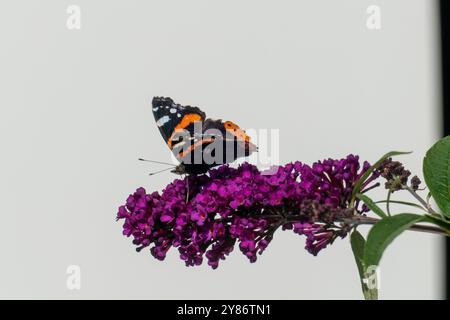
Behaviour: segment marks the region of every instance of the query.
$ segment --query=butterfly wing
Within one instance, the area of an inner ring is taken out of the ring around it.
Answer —
[[[177,132],[185,131],[193,137],[194,131],[194,124],[197,122],[203,122],[206,117],[205,113],[197,107],[187,106],[183,106],[174,102],[171,98],[159,97],[154,97],[152,103],[152,108],[156,123],[162,136],[171,150],[175,146],[176,142],[174,138]]]
[[[252,152],[257,151],[257,146],[250,142],[250,138],[245,132],[232,122],[219,120],[206,119],[203,123],[202,131],[200,136],[195,136],[185,148],[179,152],[175,153],[180,162],[183,163],[188,173],[204,173],[210,168],[223,164],[232,162],[241,157],[249,156]]]
[[[163,138],[178,160],[184,165],[186,173],[197,174],[206,172],[210,168],[222,164],[232,162],[238,158],[250,155],[252,152],[257,150],[257,146],[250,142],[250,138],[245,132],[232,122],[219,120],[207,119],[205,113],[197,107],[187,106],[183,106],[174,102],[171,98],[159,97],[155,97],[152,102],[153,112],[156,123]],[[217,161],[213,163],[204,161],[204,157],[213,158]],[[218,147],[222,148],[221,156],[217,157],[215,155]]]
[[[204,122],[203,131],[206,138],[210,131],[220,132],[220,135],[217,137],[223,145],[223,163],[229,163],[241,157],[249,156],[253,152],[257,151],[257,146],[251,142],[251,138],[237,125],[230,121],[215,120],[208,119]]]

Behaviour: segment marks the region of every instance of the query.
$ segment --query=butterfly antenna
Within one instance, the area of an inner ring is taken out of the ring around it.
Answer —
[[[152,176],[159,173],[167,171],[173,169],[171,168],[165,168],[167,169],[163,169],[155,172],[149,173],[149,176]]]
[[[158,161],[151,160],[140,158],[137,160],[142,161],[154,163],[168,165],[174,167],[176,167],[176,165],[170,163]]]

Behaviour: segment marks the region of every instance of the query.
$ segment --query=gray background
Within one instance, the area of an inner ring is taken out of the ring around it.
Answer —
[[[341,157],[354,152],[371,162],[390,149],[414,150],[414,154],[402,158],[412,171],[420,173],[422,155],[438,136],[439,82],[437,2],[428,0],[264,1],[165,1],[9,0],[0,4],[0,107],[1,171],[0,298],[265,298],[269,299],[362,298],[348,239],[340,240],[314,258],[303,250],[304,239],[290,232],[278,232],[268,249],[254,265],[236,250],[215,272],[206,267],[186,268],[173,250],[164,262],[155,261],[146,251],[136,254],[130,240],[121,236],[121,223],[114,222],[117,208],[136,187],[143,186],[150,190],[160,190],[175,177],[168,173],[149,178],[146,173],[157,168],[135,161],[139,156],[169,161],[169,153],[158,132],[151,114],[150,101],[153,95],[172,96],[177,102],[202,106],[211,117],[232,119],[245,128],[280,128],[280,161],[284,163],[295,160],[310,162],[327,157]],[[388,250],[382,261],[381,298],[441,298],[442,240],[436,236],[408,233],[401,236]],[[66,9],[69,4],[80,5],[82,12],[82,30],[70,31],[66,28]],[[366,28],[366,8],[374,3],[382,9],[382,30],[372,32]],[[81,291],[69,291],[66,287],[66,267],[73,264],[80,265],[82,273]],[[372,194],[377,198],[385,196],[384,190]]]

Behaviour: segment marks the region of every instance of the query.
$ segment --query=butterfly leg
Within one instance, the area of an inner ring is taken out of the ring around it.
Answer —
[[[185,177],[186,181],[186,203],[188,203],[189,199],[189,175],[186,175],[186,179]]]

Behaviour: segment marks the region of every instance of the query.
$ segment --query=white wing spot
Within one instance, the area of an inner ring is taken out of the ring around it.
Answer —
[[[180,118],[181,116],[180,112],[179,114],[178,112],[177,117]]]
[[[166,115],[167,116],[164,116],[159,119],[158,119],[156,123],[158,127],[160,127],[164,125],[165,124],[170,121],[170,117]]]
[[[153,110],[154,111],[156,112],[159,108],[160,107],[154,107]]]
[[[170,110],[171,111],[169,112],[173,114],[177,112],[178,111],[174,108],[171,108]]]

